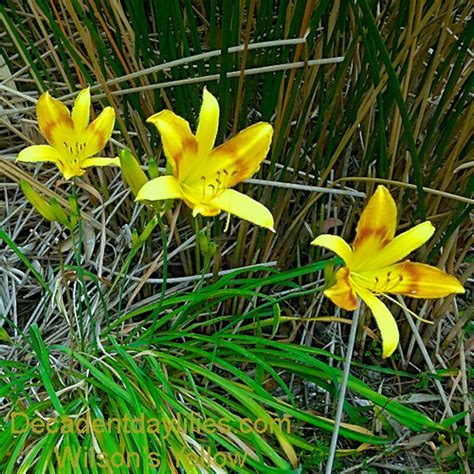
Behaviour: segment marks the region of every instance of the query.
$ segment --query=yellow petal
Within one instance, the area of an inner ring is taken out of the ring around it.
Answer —
[[[345,240],[338,236],[327,234],[322,234],[312,241],[311,244],[323,247],[328,249],[335,253],[344,260],[347,266],[350,266],[352,255],[352,250],[350,246],[345,241]]]
[[[178,182],[173,176],[161,176],[151,180],[142,186],[137,195],[137,200],[146,200],[153,201],[180,198],[182,197]]]
[[[219,119],[219,106],[215,97],[204,87],[203,94],[203,100],[199,117],[199,121],[196,133],[196,139],[198,143],[198,159],[199,163],[203,159],[207,158],[213,149],[218,129]]]
[[[69,180],[74,177],[78,176],[82,176],[85,172],[85,170],[77,166],[75,167],[68,166],[67,164],[63,166],[59,163],[58,166],[65,180]]]
[[[435,230],[434,226],[428,220],[412,228],[396,237],[378,252],[374,253],[373,256],[368,257],[365,261],[360,263],[359,271],[381,268],[391,265],[401,260],[413,251],[420,247],[430,239]]]
[[[199,193],[194,190],[190,188],[185,184],[181,184],[180,187],[182,194],[182,198],[186,205],[192,209],[193,218],[200,214],[203,216],[209,217],[218,215],[221,211],[221,209],[209,205],[209,199],[203,199],[203,192]]]
[[[353,243],[354,254],[351,270],[357,270],[361,264],[376,253],[393,239],[396,230],[397,212],[395,202],[386,187],[379,185],[363,211],[358,224],[356,232],[356,237]]]
[[[352,311],[356,309],[358,304],[358,301],[349,278],[350,273],[348,267],[343,267],[336,272],[336,284],[332,287],[324,291],[324,293],[335,305],[348,311]]]
[[[99,116],[87,127],[82,137],[85,144],[85,149],[84,156],[89,157],[93,156],[100,152],[105,147],[106,143],[110,140],[114,126],[115,120],[115,110],[110,106],[103,109]]]
[[[173,175],[178,179],[182,181],[196,163],[196,159],[198,150],[198,145],[196,139],[192,133],[188,122],[169,110],[165,110],[148,118],[147,122],[153,123],[157,128],[161,136],[164,152],[168,162],[171,166]]]
[[[270,211],[265,206],[246,195],[234,190],[229,189],[213,199],[207,205],[212,208],[217,208],[260,226],[267,228],[273,231],[274,223],[273,217]]]
[[[195,217],[199,214],[206,217],[212,217],[217,215],[221,213],[221,209],[213,207],[203,204],[195,204],[191,202],[186,200],[186,204],[191,208],[193,212],[192,213],[193,217]]]
[[[375,292],[399,294],[417,298],[442,298],[454,293],[464,293],[465,290],[460,282],[454,277],[435,267],[420,263],[407,261],[372,272],[361,273],[360,277],[364,279],[364,285]]]
[[[121,167],[120,166],[120,161],[118,157],[114,158],[91,157],[86,159],[82,161],[81,162],[80,164],[82,168],[86,168],[94,166],[98,166],[100,167],[112,165]]]
[[[80,92],[76,98],[72,111],[72,118],[74,125],[74,129],[75,133],[81,133],[88,126],[90,117],[90,103],[91,105],[90,89],[86,88]]]
[[[47,91],[39,98],[36,109],[39,127],[42,133],[50,145],[54,146],[58,148],[65,146],[64,142],[68,143],[73,133],[73,122],[68,108],[58,100],[50,96]]]
[[[391,356],[397,347],[399,342],[399,331],[395,320],[392,314],[385,304],[381,301],[373,294],[368,290],[358,285],[354,286],[356,292],[363,300],[373,313],[375,319],[381,335],[383,346],[383,357],[386,358]]]
[[[229,188],[253,175],[258,169],[268,152],[270,147],[273,131],[272,127],[269,123],[260,122],[245,129],[229,140],[213,150],[207,160],[203,161],[201,166],[193,168],[192,174],[188,176],[186,180],[191,187],[202,190],[203,181],[206,187]]]
[[[50,162],[57,163],[62,160],[62,155],[53,147],[49,145],[34,145],[26,148],[20,152],[15,161],[22,162]]]

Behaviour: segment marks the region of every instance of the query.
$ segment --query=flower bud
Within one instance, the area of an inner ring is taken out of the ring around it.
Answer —
[[[54,211],[53,207],[44,200],[39,193],[35,191],[27,181],[20,179],[20,186],[24,194],[27,199],[33,206],[41,216],[48,220],[52,222],[57,221],[58,219]]]
[[[50,201],[51,205],[51,207],[53,210],[55,214],[57,219],[55,219],[61,223],[61,224],[67,228],[70,228],[71,226],[67,213],[57,201],[55,197],[52,197]]]
[[[137,196],[138,192],[143,185],[149,181],[145,173],[141,168],[140,165],[136,159],[128,149],[124,149],[119,152],[120,165],[124,179],[134,195]]]
[[[78,206],[77,200],[75,199],[71,196],[69,196],[69,201],[71,213],[70,211],[70,220],[72,228],[75,228],[76,224],[77,224],[80,213]]]
[[[153,230],[155,228],[159,221],[157,216],[154,216],[151,220],[146,226],[145,228],[140,235],[138,239],[138,242],[140,245],[145,243],[147,241]]]
[[[153,158],[152,158],[149,160],[148,171],[149,174],[151,179],[157,178],[159,175],[159,170],[155,159]]]
[[[216,243],[212,241],[206,233],[206,229],[201,229],[198,234],[199,244],[200,250],[203,256],[211,258],[215,255],[217,248]]]
[[[334,263],[330,261],[325,264],[324,269],[324,276],[325,282],[324,287],[327,288],[331,288],[337,283],[334,268]]]

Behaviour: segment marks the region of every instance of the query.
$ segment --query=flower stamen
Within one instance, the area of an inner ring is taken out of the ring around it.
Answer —
[[[434,322],[423,318],[412,311],[404,304],[401,304],[400,302],[386,294],[379,293],[378,296],[387,298],[387,299],[396,304],[401,308],[408,312],[410,315],[423,322],[429,324],[434,324]]]
[[[211,197],[213,198],[217,195],[216,188],[213,184],[209,184],[208,187],[211,188]]]

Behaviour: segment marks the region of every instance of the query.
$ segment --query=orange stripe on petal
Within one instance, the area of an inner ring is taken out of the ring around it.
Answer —
[[[428,241],[434,233],[435,229],[429,221],[426,221],[397,236],[378,252],[375,252],[364,261],[359,264],[360,268],[359,271],[365,271],[362,269],[372,269],[383,268],[393,264],[403,259],[412,252],[420,247]]]
[[[99,116],[87,127],[83,136],[83,140],[86,146],[84,154],[85,157],[90,157],[95,155],[103,149],[111,137],[115,122],[115,110],[110,106],[103,109]]]
[[[211,183],[221,188],[229,188],[253,175],[257,171],[268,152],[270,147],[273,131],[272,127],[269,123],[260,122],[245,129],[232,138],[213,150],[208,159],[202,162],[200,168],[195,168],[187,180],[190,186],[200,190],[202,186],[202,175],[206,178],[206,184]]]
[[[353,268],[357,269],[359,265],[390,242],[393,238],[395,234],[397,219],[397,209],[394,201],[388,190],[383,186],[379,185],[363,211],[356,230],[356,237],[353,243],[354,253],[354,263]]]
[[[398,294],[418,298],[442,298],[454,293],[464,293],[465,290],[460,282],[454,277],[435,267],[420,263],[407,261],[373,272],[367,272],[360,274],[364,279],[364,285],[376,292]]]
[[[231,187],[240,182],[248,178],[258,171],[261,163],[266,156],[270,148],[273,133],[273,129],[271,125],[265,122],[261,122],[248,127],[226,142],[215,149],[211,155],[211,162],[214,160],[226,160],[230,162],[232,167],[236,172],[230,179],[227,187]]]
[[[189,124],[186,120],[169,110],[164,110],[148,118],[147,122],[153,123],[157,128],[161,136],[164,152],[168,162],[171,166],[173,174],[181,182],[191,171],[196,163],[196,159],[198,151],[198,144],[194,136],[191,131]]]
[[[350,273],[348,267],[343,267],[336,272],[336,285],[324,291],[324,294],[337,306],[349,311],[353,311],[357,308],[358,302],[356,294],[349,278]]]
[[[50,96],[49,92],[45,92],[39,99],[37,105],[36,110],[38,122],[41,132],[49,144],[58,148],[63,146],[63,142],[69,140],[73,131],[73,122],[68,108],[58,100]]]

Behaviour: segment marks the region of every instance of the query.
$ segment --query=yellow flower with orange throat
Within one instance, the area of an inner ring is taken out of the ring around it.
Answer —
[[[193,134],[187,121],[169,110],[162,111],[148,118],[157,128],[161,136],[164,152],[173,174],[152,179],[141,188],[136,199],[153,201],[180,198],[193,210],[193,215],[214,216],[224,211],[273,231],[274,223],[272,214],[265,206],[246,195],[230,188],[254,174],[269,151],[273,132],[272,126],[264,121],[250,126],[219,146],[214,148],[219,122],[219,106],[215,97],[204,88],[202,104],[197,131]]]
[[[346,310],[354,311],[359,304],[358,297],[362,299],[373,314],[380,331],[383,343],[383,357],[389,357],[395,350],[399,342],[399,331],[395,320],[389,309],[376,295],[397,294],[417,298],[441,298],[454,293],[465,293],[462,284],[454,277],[435,267],[402,259],[428,241],[436,230],[429,221],[423,222],[395,237],[397,221],[397,211],[395,202],[387,189],[379,185],[363,211],[356,230],[356,238],[351,246],[340,237],[334,235],[324,234],[313,240],[312,244],[324,247],[339,255],[345,261],[345,266],[336,272],[336,284],[324,292],[334,304]]]
[[[23,162],[51,162],[56,164],[66,180],[83,175],[86,169],[92,166],[103,166],[114,165],[119,166],[119,158],[104,158],[96,156],[105,146],[111,137],[115,121],[115,113],[113,107],[105,107],[98,117],[90,124],[90,115],[91,100],[89,88],[81,91],[75,100],[73,108],[71,113],[66,106],[46,92],[39,98],[36,109],[39,128],[49,145],[36,145],[30,146],[20,152],[16,161]]]

